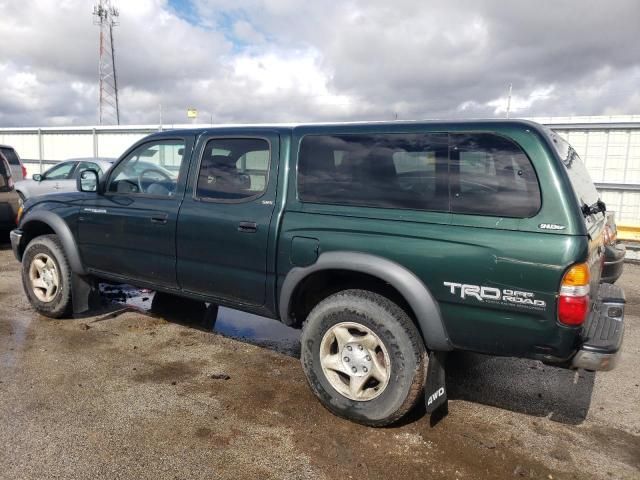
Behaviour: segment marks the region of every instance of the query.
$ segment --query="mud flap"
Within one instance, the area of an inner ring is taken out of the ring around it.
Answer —
[[[93,309],[99,308],[100,304],[100,297],[96,282],[91,277],[83,276],[74,273],[71,277],[72,302],[73,314],[80,314],[85,313]]]
[[[448,402],[446,388],[446,379],[445,364],[447,352],[437,352],[431,351],[429,354],[429,359],[427,377],[425,391],[425,397],[426,413],[441,418],[448,413]]]

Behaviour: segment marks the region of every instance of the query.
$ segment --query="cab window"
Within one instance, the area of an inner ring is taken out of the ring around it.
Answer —
[[[130,194],[143,194],[164,197],[170,197],[175,195],[179,178],[180,168],[184,159],[185,145],[184,141],[180,139],[151,142],[139,146],[114,168],[107,187],[107,192]]]
[[[223,201],[242,201],[257,197],[266,191],[270,156],[269,144],[265,139],[251,138],[230,138],[228,139],[213,139],[208,141],[204,149],[197,181],[196,192],[196,198]]]

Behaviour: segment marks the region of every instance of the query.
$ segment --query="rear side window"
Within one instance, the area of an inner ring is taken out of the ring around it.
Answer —
[[[567,141],[554,132],[548,131],[549,136],[557,152],[560,157],[567,172],[574,191],[581,206],[585,204],[592,207],[599,200],[599,195],[587,170],[584,164],[576,152]]]
[[[525,153],[514,142],[496,135],[480,133],[476,134],[451,134],[450,176],[451,211],[455,213],[520,218],[530,217],[536,214],[541,205],[540,189],[535,171]]]
[[[303,138],[300,148],[298,168],[298,192],[300,200],[304,202],[353,205],[357,206],[444,211],[448,210],[447,167],[448,149],[448,134],[371,134],[367,135],[310,135]]]
[[[209,140],[204,149],[197,181],[196,192],[196,197],[213,200],[224,201],[242,201],[257,197],[266,191],[270,156],[270,146],[266,140],[253,138],[221,138]]]
[[[12,165],[20,165],[20,162],[18,157],[14,149],[5,147],[0,147],[0,151],[5,157],[11,166]]]

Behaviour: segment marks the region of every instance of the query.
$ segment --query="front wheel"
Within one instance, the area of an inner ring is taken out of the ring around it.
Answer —
[[[26,248],[22,260],[22,281],[24,290],[31,304],[38,313],[51,318],[60,318],[70,314],[72,305],[71,292],[71,270],[63,249],[56,235],[44,235],[34,238]]]
[[[385,426],[398,421],[411,410],[422,395],[426,379],[427,355],[420,333],[405,311],[385,297],[372,292],[360,290],[346,290],[330,296],[318,304],[310,313],[303,327],[301,361],[310,386],[324,406],[337,415],[369,426]]]

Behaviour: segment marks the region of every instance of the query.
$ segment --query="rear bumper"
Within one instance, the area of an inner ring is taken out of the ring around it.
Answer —
[[[619,360],[624,334],[624,317],[625,297],[624,292],[620,287],[610,284],[602,284],[599,290],[598,301],[584,328],[584,343],[572,359],[571,367],[595,371],[608,371],[614,368]]]
[[[10,232],[10,239],[12,248],[14,255],[18,261],[21,261],[20,245],[22,238],[23,233],[20,229],[15,229]]]
[[[624,266],[624,260],[626,252],[626,247],[622,244],[618,244],[613,246],[607,246],[605,252],[605,261],[603,267],[601,278],[601,282],[611,283],[615,283],[622,274]]]

